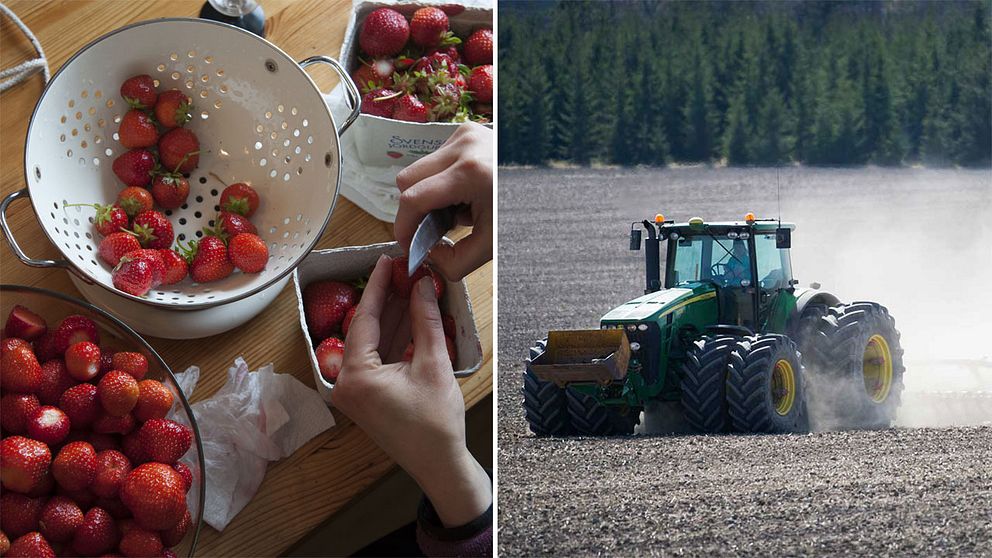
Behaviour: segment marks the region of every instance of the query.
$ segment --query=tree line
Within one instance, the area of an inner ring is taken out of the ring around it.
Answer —
[[[561,160],[578,164],[661,165],[672,163],[725,162],[729,165],[777,165],[797,162],[814,165],[905,164],[987,166],[992,158],[992,38],[989,0],[922,1],[789,2],[767,1],[588,1],[500,1],[498,104],[499,163],[540,165]]]

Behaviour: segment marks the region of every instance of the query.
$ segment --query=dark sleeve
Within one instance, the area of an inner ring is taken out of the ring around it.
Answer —
[[[493,522],[492,505],[481,515],[467,524],[450,528],[444,527],[430,501],[424,495],[418,508],[417,543],[427,557],[489,557],[493,555]],[[487,471],[492,478],[491,471]]]

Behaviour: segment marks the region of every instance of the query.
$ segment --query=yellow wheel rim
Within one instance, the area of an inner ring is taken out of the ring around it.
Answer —
[[[784,416],[788,414],[794,405],[796,394],[796,385],[794,369],[789,361],[785,359],[780,359],[775,364],[772,373],[771,389],[772,403],[776,411],[779,415]]]
[[[870,337],[864,351],[863,360],[863,371],[864,383],[866,391],[873,401],[880,403],[886,400],[891,388],[893,375],[893,365],[889,345],[883,336],[877,334]]]

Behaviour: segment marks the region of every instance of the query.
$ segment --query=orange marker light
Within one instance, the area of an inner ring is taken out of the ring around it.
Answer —
[[[748,224],[752,224],[754,223],[756,219],[754,213],[750,212],[745,215],[744,219]]]
[[[664,223],[665,219],[663,215],[661,214],[656,214],[655,218],[655,222],[659,224],[660,224]]]

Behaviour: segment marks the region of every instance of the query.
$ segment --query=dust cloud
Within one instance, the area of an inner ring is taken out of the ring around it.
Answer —
[[[815,205],[793,196],[783,195],[783,214],[797,224],[792,250],[794,272],[803,287],[814,281],[846,302],[868,300],[882,303],[895,318],[904,350],[905,390],[895,425],[908,427],[992,424],[992,202],[992,189],[987,176],[969,188],[959,187],[957,180],[944,181],[960,171],[918,171],[913,174],[914,183],[903,188],[867,182],[862,193],[817,199]]]

